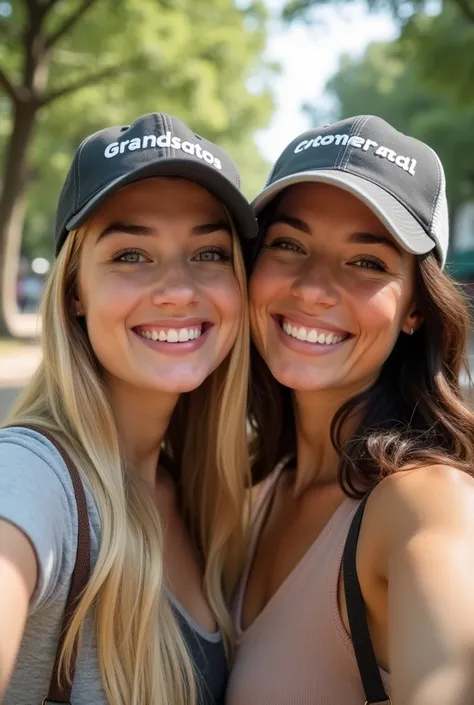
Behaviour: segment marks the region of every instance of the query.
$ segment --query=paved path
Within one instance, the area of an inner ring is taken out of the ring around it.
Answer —
[[[4,419],[12,403],[37,367],[41,359],[41,352],[39,346],[35,345],[23,345],[4,354],[0,357],[0,422]]]
[[[41,334],[41,321],[37,313],[15,315],[10,322],[12,333],[18,340],[18,345],[8,345],[0,354],[0,423],[4,418],[12,403],[40,362],[41,356],[39,345],[33,342]]]

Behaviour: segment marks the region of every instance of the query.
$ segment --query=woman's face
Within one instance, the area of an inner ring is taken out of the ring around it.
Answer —
[[[273,375],[282,384],[300,392],[343,387],[355,392],[374,382],[402,330],[407,332],[419,322],[413,304],[414,295],[415,257],[401,248],[378,219],[364,204],[348,193],[332,186],[307,183],[287,188],[270,220],[263,245],[250,280],[250,314],[254,342]]]
[[[232,348],[238,332],[242,301],[232,262],[233,244],[229,222],[223,207],[208,191],[196,184],[182,179],[150,178],[130,185],[117,192],[99,209],[90,222],[81,251],[76,309],[79,314],[84,315],[91,346],[107,376],[142,389],[178,393],[194,390],[217,368]]]

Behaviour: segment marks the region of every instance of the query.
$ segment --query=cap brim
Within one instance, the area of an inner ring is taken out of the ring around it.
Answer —
[[[178,177],[197,183],[210,191],[228,210],[234,221],[240,239],[251,239],[257,236],[257,224],[252,208],[241,192],[222,174],[214,167],[187,159],[173,158],[167,159],[161,158],[112,181],[94,195],[78,213],[65,224],[68,231],[73,230],[84,224],[97,208],[113,193],[127,185],[146,178],[157,177]]]
[[[282,191],[292,185],[307,182],[325,183],[336,186],[352,194],[367,205],[369,209],[377,215],[400,245],[407,251],[417,255],[424,254],[434,249],[436,245],[435,241],[429,237],[417,220],[400,202],[383,188],[366,179],[348,172],[333,170],[319,170],[304,172],[285,177],[266,187],[253,202],[252,206],[257,214],[267,205]]]

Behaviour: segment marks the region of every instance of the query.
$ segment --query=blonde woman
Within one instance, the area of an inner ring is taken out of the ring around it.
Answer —
[[[90,537],[91,574],[69,626],[59,656],[62,676],[67,682],[79,645],[70,701],[74,705],[208,705],[220,702],[225,689],[231,634],[225,600],[233,589],[242,551],[243,473],[246,463],[245,426],[248,342],[244,272],[238,239],[256,235],[251,209],[238,189],[239,175],[227,155],[167,114],[142,115],[131,126],[108,128],[85,139],[77,152],[59,200],[56,234],[57,257],[43,301],[43,361],[0,435],[0,700],[9,705],[39,705],[47,695],[77,551],[78,514],[72,480],[65,463],[47,434],[69,455],[78,470],[86,495]],[[26,426],[44,428],[45,435]],[[60,701],[49,695],[44,702]]]

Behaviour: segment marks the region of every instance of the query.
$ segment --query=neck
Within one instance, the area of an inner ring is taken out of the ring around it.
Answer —
[[[157,481],[157,469],[161,445],[179,396],[153,391],[139,389],[122,381],[118,382],[114,380],[108,384],[109,396],[117,428],[118,435],[121,448],[131,470],[152,489],[155,489]]]
[[[334,486],[338,484],[338,471],[340,459],[331,441],[331,425],[334,417],[343,404],[357,394],[361,390],[339,390],[330,389],[313,392],[293,392],[293,406],[295,415],[297,462],[294,490],[296,494],[301,494],[310,487],[318,486],[323,487]],[[344,429],[344,436],[348,437],[359,421],[359,414],[349,420]]]

